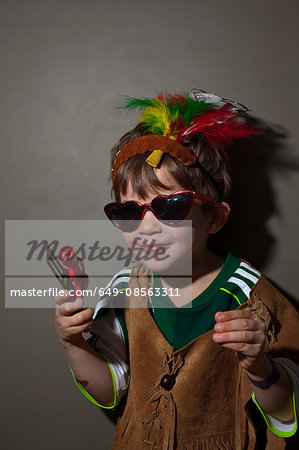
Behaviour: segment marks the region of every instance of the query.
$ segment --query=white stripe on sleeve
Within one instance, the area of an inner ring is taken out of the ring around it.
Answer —
[[[128,358],[125,340],[121,326],[114,309],[110,308],[109,312],[95,321],[91,329],[92,338],[90,340],[90,344],[92,348],[102,354],[107,359],[111,366],[115,379],[117,400],[115,405],[117,405],[122,397],[126,394],[129,384],[130,376],[129,371]]]
[[[248,299],[251,289],[244,281],[239,279],[235,277],[231,277],[228,281],[229,282],[234,283],[239,286],[244,293],[247,297]]]
[[[242,261],[239,265],[245,268],[256,275],[259,279],[261,275],[257,270],[253,268],[248,264],[247,263]]]
[[[235,273],[240,275],[245,278],[251,281],[255,284],[257,283],[258,279],[257,277],[249,273],[242,269],[238,268],[235,272]]]

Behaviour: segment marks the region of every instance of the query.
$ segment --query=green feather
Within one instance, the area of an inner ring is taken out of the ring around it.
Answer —
[[[195,101],[189,94],[185,92],[181,95],[164,93],[162,102],[160,97],[148,98],[142,98],[126,97],[120,110],[127,110],[131,111],[138,110],[141,112],[146,111],[142,115],[141,122],[155,134],[163,135],[168,132],[170,124],[174,123],[174,132],[183,126],[184,127],[188,125],[199,115],[209,110],[214,109],[214,105],[210,103]],[[147,112],[147,108],[151,110]]]
[[[145,98],[141,99],[132,97],[126,97],[122,106],[121,107],[122,110],[140,110],[144,109],[149,106],[154,106],[154,103],[155,99]]]

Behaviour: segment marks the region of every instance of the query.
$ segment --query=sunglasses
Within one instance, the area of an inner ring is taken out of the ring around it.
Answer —
[[[104,210],[109,220],[119,229],[126,232],[131,232],[136,230],[144,216],[146,211],[151,211],[158,220],[168,225],[174,226],[185,218],[188,214],[191,208],[194,199],[200,199],[211,203],[215,203],[215,199],[211,195],[199,194],[193,191],[189,191],[178,191],[169,195],[160,195],[156,197],[149,203],[142,204],[136,201],[128,201],[124,203],[118,202],[113,202],[105,205]]]

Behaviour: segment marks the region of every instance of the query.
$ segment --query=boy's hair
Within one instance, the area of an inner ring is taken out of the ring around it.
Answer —
[[[167,167],[170,175],[181,185],[183,189],[195,191],[195,192],[213,196],[219,201],[224,201],[228,199],[231,186],[231,181],[229,171],[229,163],[225,152],[218,148],[212,147],[199,134],[194,136],[188,141],[184,140],[184,146],[190,147],[197,157],[197,161],[194,167],[188,167],[168,153],[164,154],[161,164]],[[147,198],[148,192],[158,194],[161,189],[167,189],[172,187],[162,184],[155,174],[155,168],[145,162],[151,151],[147,151],[144,153],[135,155],[128,159],[118,168],[112,185],[111,194],[114,192],[115,200],[120,202],[120,194],[126,195],[129,182],[134,190],[143,199]],[[111,170],[117,154],[124,145],[142,136],[154,134],[142,124],[138,124],[135,128],[126,133],[111,150]]]

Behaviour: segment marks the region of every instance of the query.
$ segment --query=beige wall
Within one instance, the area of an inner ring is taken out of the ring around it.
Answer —
[[[299,149],[298,104],[298,2],[290,0],[224,0],[106,1],[96,0],[0,0],[0,10],[1,169],[2,219],[104,219],[103,205],[109,199],[110,187],[107,182],[109,169],[108,154],[110,147],[136,120],[134,114],[121,113],[116,109],[121,95],[150,96],[162,88],[181,90],[191,87],[198,87],[241,102],[253,109],[255,117],[276,128],[284,138],[270,136],[263,145],[244,147],[244,153],[236,155],[242,186],[235,197],[234,251],[260,268],[294,299],[298,298],[299,211],[298,204],[299,177],[298,172]],[[110,449],[114,426],[103,413],[81,396],[72,382],[65,360],[54,331],[52,310],[2,310],[1,315],[1,439],[7,449],[80,449],[85,448]]]

